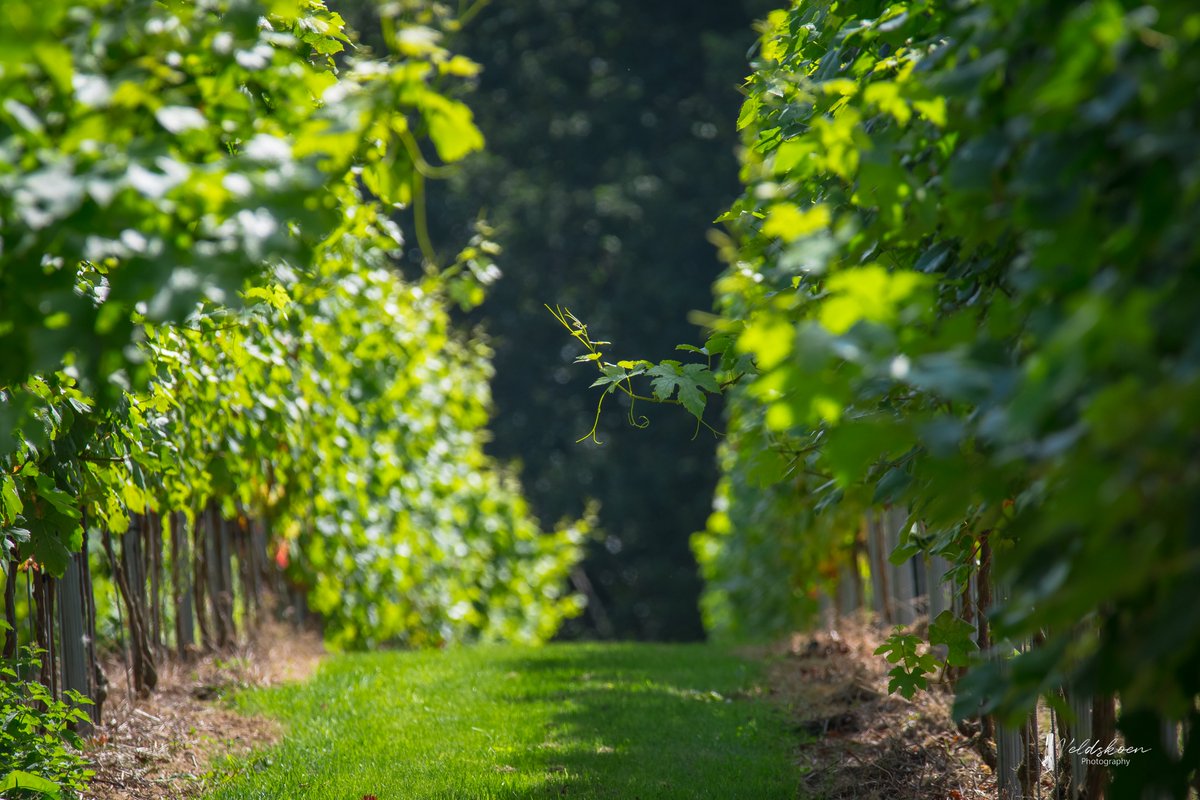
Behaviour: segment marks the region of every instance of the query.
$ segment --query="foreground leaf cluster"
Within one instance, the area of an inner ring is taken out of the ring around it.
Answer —
[[[911,509],[901,551],[944,556],[954,565],[947,578],[958,591],[982,565],[983,542],[990,541],[997,602],[989,611],[994,648],[960,686],[959,714],[996,713],[1013,720],[1059,686],[1120,695],[1125,736],[1151,747],[1157,719],[1194,719],[1200,681],[1200,616],[1192,612],[1200,571],[1195,502],[1200,493],[1200,352],[1197,200],[1200,196],[1200,146],[1194,136],[1200,18],[1189,3],[1054,3],[816,2],[774,12],[766,22],[740,123],[745,132],[744,195],[725,217],[734,234],[724,247],[729,266],[717,285],[721,330],[751,359],[753,374],[728,392],[729,439],[722,448],[723,479],[708,530],[694,541],[709,584],[703,607],[709,628],[727,636],[786,629],[809,615],[852,548],[862,511],[887,504]],[[1179,787],[1197,762],[1191,751],[1180,764],[1146,760],[1117,779]],[[926,670],[907,640],[892,641],[900,663],[914,661],[897,686],[910,692]],[[968,656],[962,631],[944,620],[938,631],[960,664]]]
[[[81,754],[82,742],[71,726],[88,718],[78,705],[90,702],[73,692],[68,693],[67,702],[53,697],[45,687],[29,678],[39,670],[41,664],[36,651],[27,651],[9,665],[0,667],[0,791],[7,797],[74,797],[83,790],[92,774],[86,758]]]

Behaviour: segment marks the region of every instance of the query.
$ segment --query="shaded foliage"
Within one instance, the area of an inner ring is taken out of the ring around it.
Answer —
[[[741,120],[748,148],[743,174],[749,189],[727,217],[738,238],[718,287],[723,336],[736,336],[736,353],[751,359],[752,378],[734,389],[719,511],[697,543],[708,576],[707,622],[727,634],[777,629],[801,616],[810,591],[829,587],[834,574],[820,568],[845,543],[846,522],[873,505],[902,504],[912,511],[898,557],[921,552],[947,557],[956,586],[992,559],[997,588],[988,616],[992,645],[959,686],[958,714],[993,713],[1011,723],[1062,684],[1087,695],[1117,693],[1122,709],[1119,724],[1131,743],[1161,750],[1161,721],[1196,718],[1200,622],[1190,598],[1199,582],[1197,415],[1200,404],[1196,213],[1200,184],[1194,88],[1200,76],[1200,15],[1186,2],[1057,4],[1030,0],[1021,3],[807,2],[771,14]],[[1117,775],[1114,791],[1135,797],[1151,784],[1181,796],[1200,753],[1191,743],[1180,761],[1155,757]],[[890,645],[907,692],[930,670],[911,640],[899,635]],[[745,592],[747,576],[775,576],[784,605],[759,605]],[[934,636],[964,661],[962,626],[945,619]],[[792,546],[773,535],[779,523],[806,519]]]
[[[616,333],[634,353],[665,353],[694,333],[685,315],[711,307],[709,288],[719,268],[705,237],[710,222],[736,192],[733,119],[753,15],[736,2],[658,3],[519,0],[490,5],[460,34],[455,44],[484,66],[472,103],[489,138],[489,152],[433,196],[448,220],[464,219],[483,197],[504,249],[503,275],[474,319],[484,322],[496,351],[494,453],[520,461],[532,505],[544,519],[578,514],[584,497],[597,498],[603,541],[593,541],[584,564],[616,636],[689,640],[703,635],[695,604],[700,586],[686,537],[702,526],[715,477],[712,437],[672,414],[646,410],[656,428],[652,436],[637,436],[614,417],[601,420],[600,447],[574,444],[591,426],[594,409],[583,390],[589,378],[567,367],[580,351],[565,343],[543,304],[566,304],[588,319],[597,334]],[[609,630],[590,615],[592,632]]]

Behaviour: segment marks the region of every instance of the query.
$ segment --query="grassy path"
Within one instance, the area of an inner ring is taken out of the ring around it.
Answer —
[[[792,741],[780,714],[747,694],[757,676],[756,667],[720,649],[704,646],[630,645],[558,645],[537,649],[502,647],[461,648],[441,652],[365,654],[332,658],[308,685],[250,693],[241,700],[249,710],[280,717],[288,732],[282,745],[252,763],[241,765],[212,797],[217,800],[337,800],[443,798],[561,798],[770,800],[795,797],[797,781],[789,756]]]

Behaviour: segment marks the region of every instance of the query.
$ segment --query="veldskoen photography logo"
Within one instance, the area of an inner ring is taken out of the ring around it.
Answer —
[[[1068,742],[1056,740],[1053,734],[1046,734],[1046,761],[1052,765],[1061,751],[1072,756],[1079,756],[1083,764],[1105,766],[1128,766],[1130,762],[1129,757],[1150,752],[1152,748],[1127,746],[1114,739],[1106,744],[1098,740],[1086,739],[1080,742],[1073,738]]]

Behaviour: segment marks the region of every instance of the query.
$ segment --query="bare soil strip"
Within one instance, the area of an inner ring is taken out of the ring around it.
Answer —
[[[148,698],[132,699],[121,663],[108,664],[109,696],[104,709],[105,722],[91,740],[88,753],[96,771],[86,800],[181,800],[198,797],[210,786],[205,777],[221,758],[238,757],[276,742],[281,733],[275,721],[242,715],[216,701],[231,690],[305,680],[314,672],[324,652],[319,635],[275,624],[258,630],[255,642],[229,653],[200,657],[187,664],[172,660],[159,667],[159,690]]]
[[[887,665],[883,657],[873,653],[886,636],[876,627],[863,622],[843,620],[836,627],[794,636],[789,644],[774,650],[768,665],[769,690],[794,719],[798,735],[797,758],[803,773],[802,796],[827,799],[882,800],[971,800],[995,797],[995,777],[950,718],[951,695],[934,687],[932,692],[918,692],[912,701],[887,693]]]

